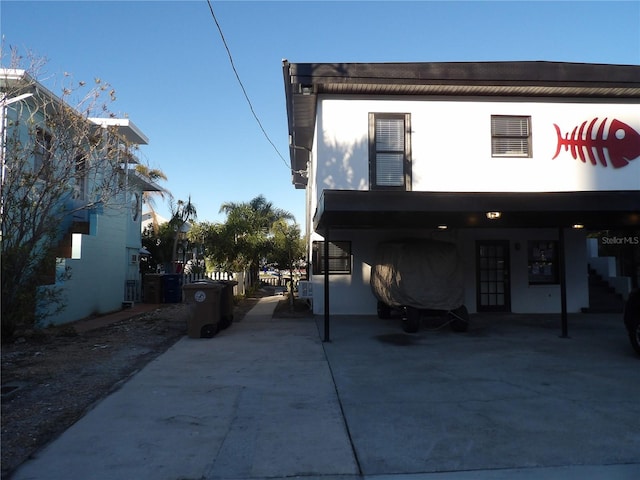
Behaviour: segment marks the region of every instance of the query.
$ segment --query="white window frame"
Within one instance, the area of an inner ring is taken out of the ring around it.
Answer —
[[[531,116],[502,115],[491,115],[491,155],[495,158],[513,157],[522,158],[532,158],[532,151]]]

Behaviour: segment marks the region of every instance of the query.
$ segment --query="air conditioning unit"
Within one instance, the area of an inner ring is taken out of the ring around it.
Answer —
[[[312,284],[312,282],[308,281],[299,281],[298,284],[298,297],[301,298],[305,298],[309,299],[313,297]]]

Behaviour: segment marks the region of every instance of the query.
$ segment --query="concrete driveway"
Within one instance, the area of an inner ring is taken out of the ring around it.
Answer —
[[[620,317],[616,315],[569,315],[569,338],[562,338],[559,315],[478,314],[472,316],[470,330],[462,335],[429,318],[419,333],[410,335],[402,332],[399,319],[381,320],[374,317],[333,317],[331,321],[331,342],[324,345],[357,459],[364,475],[475,471],[469,478],[478,478],[479,470],[517,469],[568,466],[605,466],[622,465],[640,479],[640,360],[630,348]],[[617,478],[612,467],[602,478]],[[323,330],[323,319],[318,317],[319,330]],[[550,478],[539,469],[540,478]],[[584,472],[574,478],[585,478]]]
[[[455,334],[447,327],[404,335],[398,322],[368,317],[332,317],[332,342],[322,343],[323,318],[272,318],[272,313],[280,297],[265,297],[239,322],[212,339],[183,339],[135,375],[16,472],[12,480],[125,479],[148,480],[314,479],[329,480],[445,480],[640,479],[640,359],[633,354],[618,316],[577,315],[569,317],[570,338],[561,338],[558,316],[474,315],[469,333]]]

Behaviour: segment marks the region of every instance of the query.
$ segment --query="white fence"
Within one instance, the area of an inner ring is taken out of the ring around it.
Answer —
[[[244,272],[233,273],[223,272],[210,272],[208,273],[195,273],[183,274],[182,285],[186,285],[197,281],[206,279],[215,280],[233,280],[239,283],[234,287],[234,295],[244,295],[247,287],[248,275]]]
[[[239,296],[245,295],[246,291],[249,286],[249,276],[247,272],[228,273],[226,272],[212,272],[208,273],[196,273],[182,274],[182,286],[206,279],[215,280],[230,280],[238,282],[233,288],[233,294]],[[162,303],[162,296],[159,292],[158,288],[138,280],[127,280],[125,284],[123,305],[126,304],[130,305],[142,301],[153,303]],[[143,294],[143,288],[151,288],[150,293]]]

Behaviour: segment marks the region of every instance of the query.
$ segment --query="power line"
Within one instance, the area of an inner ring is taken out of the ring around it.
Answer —
[[[287,162],[267,133],[262,124],[254,109],[251,101],[236,69],[232,55],[225,38],[220,25],[216,17],[212,7],[211,1],[207,0],[208,5],[213,19],[215,23],[228,56],[232,69],[239,84],[253,116],[266,139],[271,145],[285,165],[290,169],[291,167]]]

